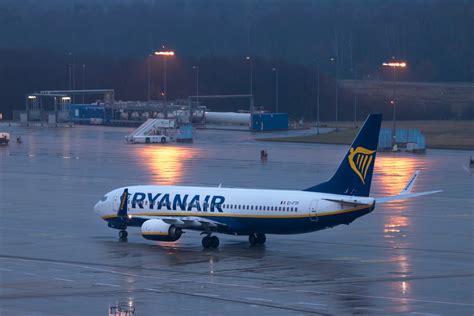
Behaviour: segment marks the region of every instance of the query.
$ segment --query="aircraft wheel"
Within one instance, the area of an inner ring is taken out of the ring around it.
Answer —
[[[145,140],[145,144],[146,142],[147,144],[151,142],[149,137],[148,136]]]
[[[264,243],[265,245],[266,239],[266,235],[262,233],[258,233],[256,234],[257,244],[263,245]]]
[[[166,143],[166,138],[164,137],[161,138],[161,143]]]
[[[218,248],[220,243],[219,238],[217,236],[214,236],[210,237],[211,244],[211,248]]]
[[[122,239],[126,239],[128,236],[128,232],[125,230],[120,230],[119,233],[119,238]]]
[[[254,246],[255,245],[256,245],[258,241],[256,235],[254,234],[250,234],[249,237],[249,241],[250,245]]]
[[[202,240],[202,245],[204,249],[207,249],[211,247],[212,245],[211,237],[209,236],[205,236]]]

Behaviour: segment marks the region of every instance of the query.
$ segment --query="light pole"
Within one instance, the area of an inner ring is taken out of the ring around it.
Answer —
[[[319,136],[320,132],[320,68],[319,63],[316,64],[317,70],[317,133]]]
[[[158,51],[153,54],[163,56],[164,66],[164,74],[163,72],[164,80],[164,95],[163,93],[164,100],[166,103],[167,93],[167,81],[166,83],[167,78],[166,67],[166,63],[167,57],[176,55],[175,54],[174,51]],[[164,49],[164,46],[163,47]]]
[[[254,96],[253,95],[253,60],[249,55],[248,57],[247,55],[246,60],[248,60],[250,64],[250,95]]]
[[[70,62],[71,62],[70,67],[70,90],[75,90],[75,71],[74,56],[72,52],[69,52],[69,55],[71,59]],[[76,94],[72,94],[72,103],[74,103],[75,95]]]
[[[86,89],[85,88],[85,72],[86,66],[84,63],[82,66],[82,90]],[[85,96],[83,91],[82,96],[82,104],[84,104],[84,100]]]
[[[338,80],[338,58],[332,58],[330,60],[335,62],[335,105],[336,111],[335,115],[336,121],[336,131],[338,131]]]
[[[313,59],[314,64],[315,62],[316,72],[316,77],[317,101],[316,103],[317,107],[317,134],[320,134],[320,66],[321,62],[331,62],[335,60],[335,58],[328,59],[324,58],[319,58],[321,59]],[[336,122],[337,120],[337,112],[336,114]],[[337,105],[337,99],[336,101],[336,107]],[[336,93],[337,91],[337,86],[336,88]]]
[[[384,67],[388,67],[392,68],[393,72],[392,83],[392,98],[389,103],[393,106],[393,118],[392,139],[392,147],[395,146],[396,142],[396,99],[395,101],[396,95],[396,88],[395,84],[396,78],[396,72],[397,68],[404,68],[408,65],[407,64],[406,62],[395,62],[391,61],[393,62],[385,62],[382,64]]]
[[[199,97],[199,67],[197,66],[193,66],[194,71],[195,69],[196,75],[196,97]]]
[[[149,102],[151,99],[151,59],[152,55],[150,54],[149,53],[147,60],[147,101]]]
[[[279,87],[278,80],[278,69],[276,68],[272,68],[272,72],[273,70],[275,73],[275,93],[276,113],[279,113],[279,95],[278,91]]]

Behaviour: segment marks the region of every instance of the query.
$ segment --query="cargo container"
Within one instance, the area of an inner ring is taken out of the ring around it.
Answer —
[[[74,104],[69,106],[69,115],[72,122],[84,124],[104,124],[110,122],[111,116],[111,112],[106,110],[104,106],[92,105],[88,105]]]
[[[267,131],[284,130],[288,130],[288,113],[259,113],[257,114],[253,114],[252,119],[252,131]]]
[[[178,135],[177,133],[176,140],[178,142],[192,142],[193,140],[193,128],[192,124],[184,124],[179,127]]]

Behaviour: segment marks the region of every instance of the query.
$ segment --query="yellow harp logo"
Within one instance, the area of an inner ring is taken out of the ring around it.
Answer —
[[[370,166],[373,161],[373,155],[375,152],[375,150],[372,151],[362,147],[358,147],[355,149],[350,147],[350,153],[348,159],[351,169],[356,173],[365,185],[365,180],[367,172]]]

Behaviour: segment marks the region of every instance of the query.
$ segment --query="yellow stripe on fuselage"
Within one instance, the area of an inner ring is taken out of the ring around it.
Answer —
[[[131,217],[150,216],[164,216],[185,217],[189,216],[204,217],[224,217],[247,218],[282,218],[286,219],[297,218],[304,218],[315,217],[308,213],[297,215],[268,215],[246,214],[238,214],[216,213],[202,213],[204,212],[196,213],[183,213],[167,212],[159,213],[156,212],[152,213],[147,213],[127,214]],[[334,211],[315,214],[316,217],[334,215],[362,210],[370,207],[372,205],[366,204],[352,208]],[[101,217],[104,219],[114,218],[118,216],[115,215],[107,215]]]

